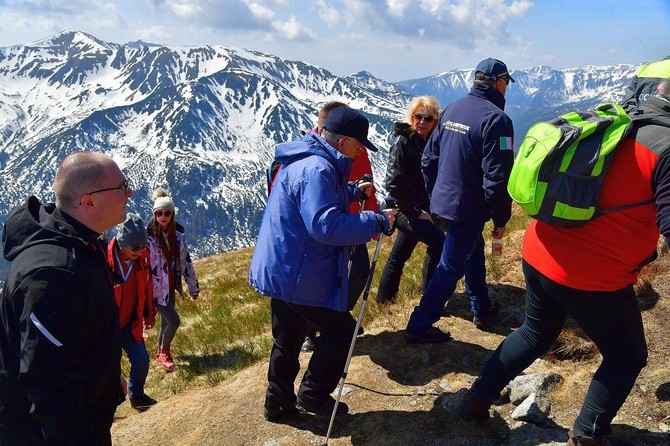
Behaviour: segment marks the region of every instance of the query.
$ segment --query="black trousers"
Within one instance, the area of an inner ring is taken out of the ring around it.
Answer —
[[[350,265],[348,295],[348,307],[349,311],[353,310],[358,300],[364,291],[368,276],[369,275],[370,263],[369,255],[366,244],[361,244],[355,246],[351,254],[350,261]]]
[[[410,219],[402,212],[397,212],[395,224],[398,231],[396,238],[380,278],[377,297],[378,302],[394,301],[399,290],[401,278],[405,264],[411,256],[418,243],[422,241],[426,246],[426,252],[423,265],[422,274],[423,288],[427,286],[440,260],[445,238],[444,233],[433,223],[418,218]]]
[[[268,373],[268,386],[266,396],[266,407],[288,407],[296,403],[295,382],[300,369],[299,356],[307,325],[313,326],[321,333],[316,339],[316,345],[298,390],[297,398],[312,404],[320,404],[326,401],[337,386],[343,371],[356,322],[349,312],[339,312],[328,308],[307,306],[288,303],[279,299],[271,299],[271,314],[274,343],[271,352]]]
[[[495,400],[506,385],[549,349],[562,330],[568,315],[572,317],[598,348],[602,356],[602,361],[593,376],[579,414],[573,425],[575,435],[601,436],[612,433],[611,422],[628,396],[641,370],[646,364],[648,354],[642,319],[636,296],[632,284],[617,291],[585,291],[567,287],[552,281],[523,260],[523,269],[526,281],[526,317],[522,326],[507,336],[488,359],[472,389],[483,400]],[[582,395],[574,395],[575,403],[579,403]]]

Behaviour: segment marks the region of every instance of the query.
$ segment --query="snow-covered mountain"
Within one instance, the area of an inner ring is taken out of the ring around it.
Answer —
[[[610,66],[591,66],[558,70],[543,66],[511,71],[512,77],[517,81],[509,86],[506,93],[506,112],[513,121],[515,129],[515,139],[520,142],[527,130],[534,122],[551,119],[567,111],[592,108],[603,102],[617,102],[623,97],[627,87],[640,65],[619,65]],[[431,94],[437,97],[443,107],[467,94],[472,84],[473,70],[455,70],[420,79],[402,81],[396,84],[414,96],[421,94]]]
[[[382,150],[370,156],[378,185],[383,183],[392,122],[403,118],[407,104],[413,95],[430,94],[438,96],[443,106],[467,93],[472,80],[472,70],[458,70],[393,85],[364,72],[340,78],[318,67],[253,51],[220,46],[174,47],[138,42],[122,44],[104,42],[79,31],[67,31],[31,44],[0,48],[0,222],[5,220],[12,208],[34,193],[45,201],[53,199],[51,184],[59,161],[70,152],[83,149],[102,151],[115,158],[131,181],[136,192],[130,210],[149,217],[151,209],[150,194],[153,187],[164,186],[172,193],[179,209],[178,220],[187,227],[191,247],[197,257],[253,244],[266,200],[264,172],[273,154],[274,145],[298,138],[299,130],[313,127],[320,104],[337,99],[363,111],[371,122],[370,139]],[[534,120],[553,116],[568,108],[583,108],[600,102],[619,99],[637,67],[630,65],[559,70],[543,67],[512,71],[517,83],[508,90],[508,113],[516,120],[517,138]]]

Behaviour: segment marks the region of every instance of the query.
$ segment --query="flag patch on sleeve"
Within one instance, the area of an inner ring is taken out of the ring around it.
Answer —
[[[500,137],[499,140],[500,149],[503,150],[513,150],[513,142],[511,137]]]

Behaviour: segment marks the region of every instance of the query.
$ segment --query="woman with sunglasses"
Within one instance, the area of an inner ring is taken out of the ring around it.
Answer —
[[[376,301],[380,303],[393,302],[399,289],[400,280],[405,263],[410,257],[419,241],[427,245],[422,272],[423,285],[428,283],[439,261],[444,240],[444,234],[434,223],[430,213],[430,205],[421,170],[421,160],[424,148],[429,137],[436,127],[440,108],[439,101],[433,96],[418,96],[410,102],[407,113],[406,122],[396,122],[394,128],[396,138],[390,150],[386,179],[386,191],[396,199],[398,208],[396,219],[397,236],[381,276]]]
[[[164,188],[156,188],[151,195],[154,201],[153,210],[153,216],[147,227],[148,243],[151,259],[153,282],[153,294],[161,320],[158,336],[158,362],[166,371],[170,372],[174,370],[174,361],[171,354],[171,343],[180,324],[180,319],[175,307],[175,299],[176,291],[183,295],[182,280],[182,275],[186,282],[191,300],[195,302],[199,293],[199,286],[196,273],[189,254],[183,227],[175,221],[176,208],[172,199]]]

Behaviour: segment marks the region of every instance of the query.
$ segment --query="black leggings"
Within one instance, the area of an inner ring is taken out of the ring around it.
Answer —
[[[593,377],[580,412],[574,424],[573,430],[577,436],[588,435],[598,436],[611,434],[611,422],[626,399],[647,359],[647,349],[641,315],[632,285],[616,291],[604,292],[576,290],[559,284],[547,278],[524,261],[523,268],[526,281],[526,317],[522,326],[508,336],[498,347],[484,365],[480,378],[473,384],[473,391],[484,400],[496,400],[504,387],[540,356],[550,348],[559,335],[568,316],[572,317],[600,350],[603,359]]]

